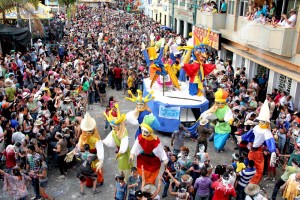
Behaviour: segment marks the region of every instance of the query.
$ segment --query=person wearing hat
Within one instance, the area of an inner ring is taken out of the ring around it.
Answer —
[[[242,136],[242,141],[246,141],[246,142],[250,143],[250,151],[248,155],[249,160],[253,160],[255,163],[256,173],[252,179],[251,179],[250,183],[257,184],[260,182],[263,174],[264,164],[263,147],[264,143],[267,147],[268,151],[272,154],[276,154],[276,147],[275,140],[272,133],[269,128],[270,124],[270,114],[268,102],[266,99],[261,109],[259,115],[256,120],[259,120],[259,124]]]
[[[246,196],[245,200],[267,200],[269,199],[261,194],[260,193],[260,186],[256,184],[248,184],[245,188],[244,190],[246,194]]]
[[[215,133],[214,136],[214,147],[220,152],[224,151],[223,150],[230,133],[231,133],[231,125],[233,122],[233,114],[230,108],[226,105],[226,101],[228,97],[228,92],[223,89],[218,89],[218,90],[215,94],[215,104],[208,110],[203,113],[202,113],[200,117],[206,119],[217,119],[217,123],[214,128]]]
[[[84,144],[89,144],[90,148],[90,153],[96,154],[98,159],[92,162],[92,167],[95,172],[97,172],[97,181],[99,184],[103,184],[104,179],[103,178],[102,171],[102,167],[104,159],[104,154],[103,143],[100,136],[96,126],[96,122],[94,118],[91,117],[89,113],[86,113],[80,124],[80,127],[82,131],[78,142],[73,150],[67,154],[66,158],[66,162],[70,162],[72,161],[74,156],[77,151],[84,151]],[[86,186],[90,187],[94,184],[92,180],[87,180],[86,185]]]
[[[197,138],[197,142],[196,146],[195,155],[199,152],[199,147],[202,143],[205,147],[204,152],[208,152],[207,151],[208,144],[207,139],[212,132],[212,130],[208,129],[205,127],[209,121],[210,120],[208,120],[204,118],[202,118],[199,123],[198,127],[197,128],[198,137]]]
[[[154,115],[150,114],[145,116],[143,122],[140,126],[141,126],[142,133],[136,139],[130,153],[130,158],[132,161],[134,157],[137,156],[137,163],[138,173],[142,176],[142,166],[144,167],[145,183],[150,183],[154,184],[159,172],[161,164],[161,160],[166,165],[168,162],[168,158],[166,153],[161,143],[159,138],[154,134],[154,130],[156,130],[160,125],[157,119]]]
[[[9,102],[13,102],[15,97],[16,92],[16,88],[14,87],[13,86],[13,82],[8,80],[6,80],[5,83],[5,89],[6,101]]]
[[[140,125],[143,122],[144,117],[152,113],[150,109],[147,105],[147,101],[148,102],[154,99],[153,92],[154,91],[149,92],[144,98],[141,90],[137,90],[138,96],[135,96],[130,89],[129,91],[128,89],[128,93],[130,97],[125,97],[125,99],[136,103],[136,107],[135,110],[128,112],[126,115],[127,122],[133,125]],[[139,126],[137,130],[135,135],[135,139],[142,133],[141,128],[140,126]]]
[[[284,22],[284,27],[287,28],[293,28],[295,26],[297,18],[296,10],[295,9],[291,9],[289,12],[290,16],[288,19],[286,14],[282,14],[281,16],[284,20],[285,24]]]
[[[276,200],[278,191],[279,191],[282,185],[284,185],[290,176],[292,174],[300,172],[299,162],[294,158],[291,161],[291,166],[287,166],[283,174],[276,182],[273,190],[271,199],[274,200]]]
[[[124,114],[120,114],[119,108],[118,104],[115,104],[115,108],[117,109],[117,117],[112,116],[112,110],[110,111],[108,115],[104,112],[103,113],[112,128],[112,130],[103,141],[103,144],[109,147],[115,148],[119,149],[116,155],[116,160],[118,160],[118,166],[119,172],[123,171],[126,179],[126,181],[130,174],[130,170],[133,164],[129,161],[130,157],[129,139],[127,130],[125,126],[126,115]]]

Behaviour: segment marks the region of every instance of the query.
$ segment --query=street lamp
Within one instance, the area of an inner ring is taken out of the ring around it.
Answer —
[[[193,24],[195,27],[196,23],[197,11],[197,0],[194,0],[194,4],[193,7],[194,5],[193,19]]]
[[[171,27],[173,31],[175,30],[173,30],[175,26],[174,21],[174,8],[175,0],[172,0],[172,20],[171,24],[172,22]]]

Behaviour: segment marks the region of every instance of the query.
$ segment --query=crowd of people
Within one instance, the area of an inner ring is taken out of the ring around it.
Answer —
[[[167,42],[181,35],[160,28],[160,24],[139,13],[128,13],[122,10],[102,4],[98,9],[85,6],[79,7],[75,16],[69,21],[65,19],[66,15],[59,13],[55,17],[65,23],[62,34],[62,40],[58,47],[51,48],[44,43],[42,39],[37,40],[28,52],[13,51],[9,54],[0,56],[1,117],[0,140],[1,164],[0,173],[4,179],[4,191],[14,199],[28,199],[27,182],[31,181],[35,195],[34,199],[53,199],[46,191],[48,171],[50,165],[59,169],[60,174],[59,179],[64,179],[68,172],[76,163],[76,159],[69,159],[70,155],[74,154],[83,161],[84,165],[94,166],[77,173],[81,184],[80,193],[84,196],[84,187],[90,177],[94,195],[99,192],[98,188],[104,183],[101,173],[101,166],[92,164],[97,158],[101,160],[98,154],[92,153],[91,149],[98,150],[99,138],[90,145],[84,144],[81,136],[92,131],[85,129],[84,123],[92,123],[95,129],[95,122],[85,113],[99,106],[105,107],[107,119],[105,129],[110,128],[116,131],[117,122],[110,119],[110,115],[118,117],[118,121],[124,120],[118,113],[117,100],[112,96],[108,98],[107,88],[115,89],[126,94],[129,89],[133,95],[143,89],[143,79],[149,76],[148,66],[141,51],[142,43],[150,44],[149,33],[153,33],[156,42],[163,38]],[[205,62],[216,65],[216,69],[207,77],[204,85],[207,99],[213,107],[215,100],[214,94],[220,87],[229,93],[225,102],[232,112],[234,119],[230,126],[231,130],[230,135],[234,141],[236,153],[232,154],[232,163],[227,164],[219,163],[213,167],[211,163],[211,158],[207,149],[215,134],[214,125],[204,118],[200,120],[197,132],[195,154],[191,155],[189,148],[184,145],[185,137],[191,137],[189,130],[181,124],[173,134],[169,144],[163,144],[166,156],[165,169],[157,185],[146,183],[148,166],[131,166],[129,176],[125,172],[129,166],[116,177],[116,192],[111,197],[117,199],[160,199],[159,194],[162,188],[162,198],[169,196],[179,199],[211,199],[215,200],[235,198],[239,200],[250,199],[276,199],[281,187],[283,191],[283,198],[290,200],[298,196],[300,183],[300,140],[299,136],[300,120],[300,113],[296,112],[291,96],[287,92],[275,89],[271,94],[267,94],[268,77],[263,74],[249,80],[244,66],[237,66],[235,71],[230,58],[225,61],[217,57],[216,52],[210,52]],[[276,142],[276,153],[269,152],[267,145],[263,145],[264,179],[274,184],[274,191],[262,192],[258,182],[251,182],[252,177],[257,174],[256,163],[248,156],[254,149],[243,139],[243,135],[253,129],[258,123],[256,119],[260,114],[265,98],[268,103],[271,129]],[[175,74],[179,74],[181,62],[172,62],[168,51],[165,51],[162,60],[171,64]],[[181,46],[186,45],[188,38],[181,37]],[[279,179],[275,174],[281,170],[285,171]],[[121,142],[114,138],[114,147],[119,146]],[[142,125],[138,132],[148,133]],[[226,3],[223,6],[221,12],[226,12]],[[107,146],[108,139],[102,142]],[[78,144],[83,145],[75,151]]]

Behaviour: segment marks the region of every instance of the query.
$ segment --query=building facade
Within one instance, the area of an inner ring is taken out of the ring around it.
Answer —
[[[249,21],[245,18],[249,5],[249,0],[225,0],[227,4],[227,14],[206,12],[202,12],[198,9],[201,2],[191,2],[191,0],[170,0],[167,19],[167,23],[163,24],[172,27],[172,18],[174,18],[174,30],[186,37],[192,29],[193,23],[193,16],[196,15],[195,25],[200,27],[209,28],[213,31],[221,33],[221,50],[218,51],[219,56],[224,60],[231,59],[233,63],[232,65],[235,69],[238,67],[245,67],[249,81],[256,75],[260,76],[265,73],[269,81],[267,91],[270,94],[274,88],[286,91],[293,97],[295,107],[300,109],[300,16],[300,0],[293,0],[277,1],[277,15],[286,14],[289,18],[289,10],[294,8],[298,11],[297,22],[294,28],[273,27],[267,24],[261,24]],[[258,5],[262,5],[264,1],[255,1]],[[215,1],[220,9],[220,0]],[[174,5],[174,15],[172,9]],[[156,18],[152,18],[159,22]]]

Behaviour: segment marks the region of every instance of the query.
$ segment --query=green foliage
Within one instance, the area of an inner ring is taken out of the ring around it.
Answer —
[[[76,0],[58,0],[59,5],[63,6],[64,4],[66,7],[70,7],[68,6],[72,5],[76,3]]]

